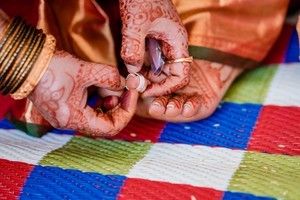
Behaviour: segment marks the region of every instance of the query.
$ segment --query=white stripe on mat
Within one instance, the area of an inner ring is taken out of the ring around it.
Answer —
[[[266,98],[264,104],[267,105],[290,106],[300,106],[300,63],[292,63],[290,64],[283,64],[279,65],[279,67],[272,81]]]
[[[141,160],[132,168],[127,176],[131,178],[137,178],[181,184],[186,184],[195,186],[213,188],[219,190],[225,191],[232,176],[239,166],[244,154],[244,151],[238,150],[234,150],[223,148],[215,148],[204,146],[194,146],[182,144],[170,144],[158,143],[153,145],[151,149],[145,157]]]
[[[9,130],[5,129],[0,129],[0,158],[12,161],[18,161],[30,164],[36,164],[48,153],[65,145],[73,136],[67,135],[61,135],[50,133],[47,134],[41,138],[35,138],[31,136],[26,135],[24,132],[14,129]]]

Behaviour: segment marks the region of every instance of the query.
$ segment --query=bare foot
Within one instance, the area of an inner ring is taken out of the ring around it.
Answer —
[[[207,117],[211,115],[217,107],[223,96],[233,81],[243,70],[242,68],[235,68],[230,66],[203,60],[194,60],[190,74],[190,83],[182,89],[175,92],[170,95],[153,98],[148,98],[140,99],[136,114],[143,117],[153,118],[163,120],[174,122],[185,122],[199,120]]]

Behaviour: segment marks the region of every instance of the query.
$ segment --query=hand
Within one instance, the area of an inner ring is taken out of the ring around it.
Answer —
[[[110,136],[119,132],[122,128],[126,126],[129,121],[132,117],[135,111],[138,95],[136,91],[128,91],[123,94],[118,105],[111,110],[105,113],[100,113],[86,105],[87,99],[87,87],[94,85],[105,89],[114,90],[119,90],[123,88],[119,74],[116,68],[102,64],[97,64],[83,61],[76,58],[65,52],[61,51],[55,53],[46,72],[29,98],[37,109],[48,122],[53,126],[57,128],[63,128],[74,129],[91,136]]]
[[[132,73],[141,71],[144,62],[145,52],[145,40],[147,37],[159,40],[161,43],[163,53],[167,60],[171,60],[188,57],[188,39],[186,30],[182,24],[174,6],[170,0],[120,0],[121,19],[123,24],[122,31],[122,44],[121,55],[126,65],[129,72]],[[143,73],[152,83],[143,94],[143,97],[158,96],[171,93],[187,85],[189,81],[189,77],[190,63],[174,63],[172,64],[166,64],[161,75],[155,78],[161,81],[157,82],[152,81],[154,76],[151,72]]]

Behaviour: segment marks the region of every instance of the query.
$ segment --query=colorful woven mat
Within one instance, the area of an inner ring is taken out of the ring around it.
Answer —
[[[293,27],[285,27],[284,31],[265,62],[266,65],[243,74],[232,86],[214,114],[207,119],[191,123],[176,124],[136,118],[118,135],[113,139],[103,139],[95,140],[82,137],[71,131],[55,130],[40,138],[31,137],[16,129],[4,118],[0,123],[0,199],[125,199],[132,200],[137,199],[220,200],[238,200],[243,199],[252,200],[283,199],[300,200],[300,65],[298,61],[299,49],[297,36]],[[4,106],[0,110],[5,110]]]

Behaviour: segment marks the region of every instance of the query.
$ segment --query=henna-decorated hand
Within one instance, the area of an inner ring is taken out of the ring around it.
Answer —
[[[119,74],[116,68],[102,64],[97,64],[83,61],[76,58],[65,52],[60,51],[55,53],[46,72],[29,98],[37,109],[52,126],[59,128],[75,129],[85,134],[93,136],[110,136],[115,134],[125,127],[132,117],[135,111],[138,95],[136,91],[128,91],[123,94],[118,105],[111,110],[105,113],[99,113],[90,107],[86,105],[87,99],[87,87],[94,85],[103,88],[113,90],[119,90],[123,88]]]
[[[144,62],[145,54],[145,40],[147,37],[159,40],[161,43],[163,53],[167,60],[171,60],[188,57],[188,39],[186,30],[181,21],[174,6],[170,0],[120,0],[120,5],[121,17],[123,25],[122,30],[122,44],[121,55],[126,65],[129,72],[132,73],[141,71]],[[158,96],[171,93],[187,85],[189,81],[189,75],[190,63],[174,63],[164,65],[163,73],[158,78],[160,82],[153,82],[142,95],[143,97]],[[152,72],[143,74],[151,81],[153,76]]]

